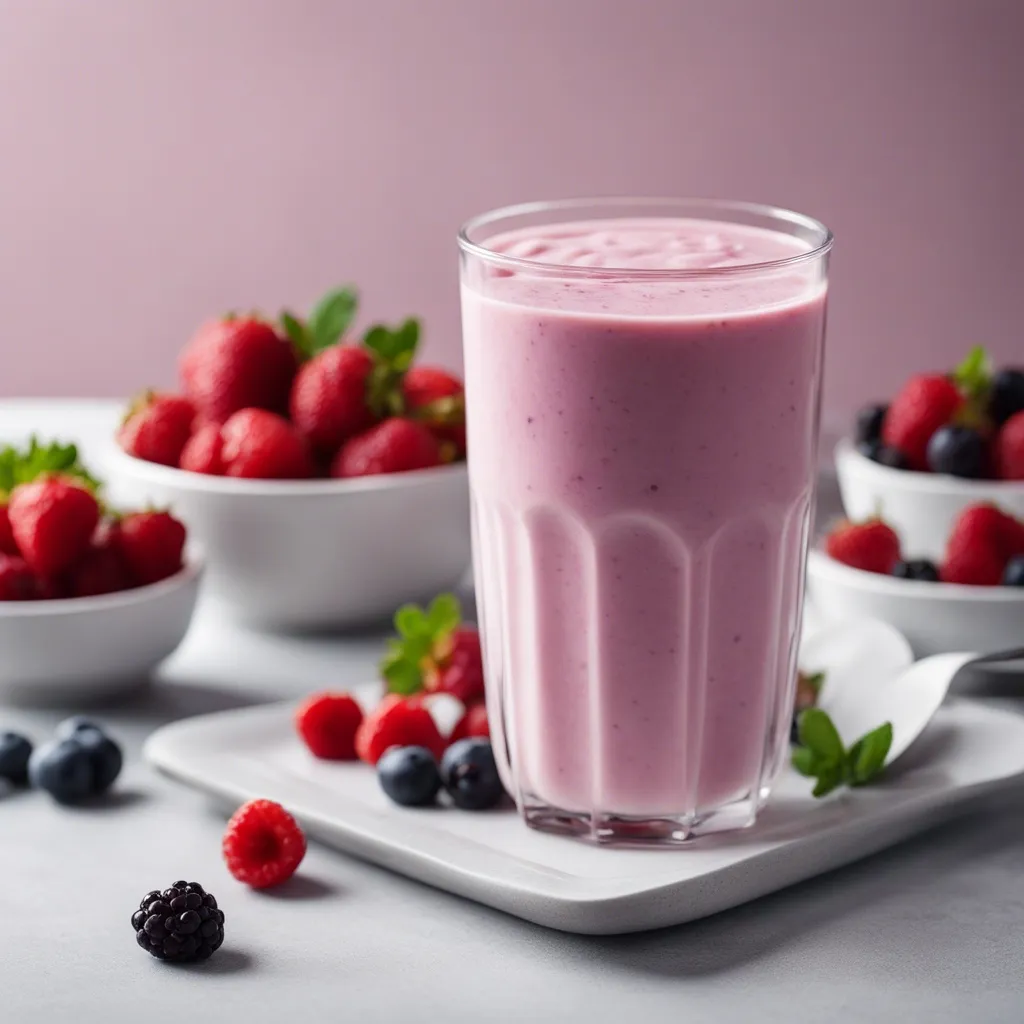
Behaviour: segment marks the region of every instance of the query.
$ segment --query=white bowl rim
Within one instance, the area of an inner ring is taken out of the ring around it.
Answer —
[[[6,618],[60,616],[64,617],[95,612],[111,611],[131,605],[157,600],[198,580],[204,569],[203,559],[191,554],[183,568],[173,575],[155,583],[102,595],[45,600],[0,602],[0,619]]]
[[[858,569],[835,560],[821,550],[811,549],[808,556],[808,572],[818,578],[851,586],[863,591],[907,599],[920,599],[940,602],[967,601],[978,603],[1024,603],[1024,588],[1004,586],[985,586],[914,580],[906,580]]]
[[[873,461],[858,451],[850,438],[844,437],[834,447],[834,460],[839,472],[842,461],[852,465],[863,475],[872,475],[879,484],[893,485],[898,484],[907,490],[916,490],[923,493],[971,496],[998,502],[998,495],[1012,494],[1024,498],[1024,481],[986,480],[965,479],[942,474],[920,472],[889,467]]]
[[[304,496],[332,496],[407,488],[430,483],[446,477],[461,477],[467,474],[467,464],[465,460],[425,469],[345,479],[273,480],[223,477],[183,470],[139,459],[124,452],[115,442],[111,442],[107,459],[120,463],[124,472],[148,481],[188,491],[268,498]]]

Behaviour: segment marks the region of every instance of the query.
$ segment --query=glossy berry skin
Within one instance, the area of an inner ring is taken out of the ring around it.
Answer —
[[[11,494],[8,505],[10,520],[14,537],[22,556],[35,573],[44,577],[55,577],[68,569],[87,551],[100,517],[99,505],[94,495],[71,479],[56,476],[43,478],[15,487]]]
[[[23,786],[28,783],[28,767],[33,749],[31,742],[25,737],[19,734],[11,732],[0,732],[0,780],[5,780],[13,785]]]
[[[119,776],[123,766],[123,754],[119,745],[96,725],[78,725],[70,734],[70,738],[81,746],[89,758],[93,774],[92,795],[99,795],[109,790]]]
[[[39,597],[39,590],[37,578],[28,565],[22,558],[10,555],[0,555],[0,602],[7,601],[25,601],[34,600]]]
[[[375,766],[383,754],[392,746],[423,746],[437,758],[444,752],[445,742],[428,710],[417,701],[390,693],[364,720],[356,734],[356,750],[360,760]]]
[[[222,423],[241,409],[258,408],[282,414],[287,412],[289,393],[298,366],[291,344],[279,336],[271,325],[257,318],[247,317],[214,321],[203,325],[183,350],[179,364],[180,375],[185,393],[205,420]]]
[[[1024,587],[1024,555],[1019,555],[1012,558],[1007,564],[1003,572],[1002,583],[1005,586],[1018,587]]]
[[[839,526],[828,535],[825,546],[826,552],[830,557],[851,567],[874,573],[889,574],[894,564],[900,560],[900,543],[898,537],[891,527],[878,519],[858,524],[845,523]]]
[[[247,408],[233,414],[221,429],[222,444],[221,453],[225,476],[252,479],[303,479],[312,475],[312,464],[306,443],[290,422],[279,416],[264,410]]]
[[[92,761],[88,753],[75,738],[56,740],[34,750],[29,763],[29,776],[32,786],[46,791],[57,802],[69,805],[79,803],[93,795],[95,782]]]
[[[392,418],[349,440],[342,446],[331,466],[331,476],[339,478],[347,478],[412,471],[440,465],[442,460],[438,441],[428,428],[421,424],[405,418]]]
[[[117,434],[118,443],[126,453],[140,459],[168,466],[177,466],[183,448],[191,435],[196,409],[190,400],[182,396],[148,394],[133,406]]]
[[[87,551],[73,567],[68,576],[67,584],[70,595],[76,597],[96,596],[130,589],[137,584],[120,547],[119,526],[112,525],[105,529],[101,526]]]
[[[6,554],[20,556],[20,552],[15,541],[10,521],[8,509],[6,502],[0,502],[0,554]]]
[[[894,577],[902,579],[932,582],[938,582],[940,578],[939,568],[934,563],[925,559],[905,561],[898,561],[893,565],[891,573]]]
[[[402,806],[414,807],[425,806],[434,802],[441,787],[441,780],[435,756],[424,747],[414,746],[388,748],[376,765],[378,780],[385,794],[394,802]]]
[[[994,445],[994,459],[996,474],[1002,480],[1024,481],[1024,412],[1018,412],[1005,422],[996,437]]]
[[[486,739],[468,738],[455,743],[446,750],[441,761],[441,781],[456,807],[467,810],[484,810],[494,806],[503,798],[504,790],[498,774],[490,741]]]
[[[154,511],[143,511],[127,515],[120,521],[116,535],[116,545],[135,580],[142,585],[154,583],[176,574],[182,567],[186,533],[185,526],[168,512]]]
[[[187,962],[208,959],[223,943],[225,917],[213,895],[206,892],[199,883],[179,880],[163,891],[153,890],[143,897],[138,910],[132,915],[131,922],[139,946],[158,959],[173,962]]]
[[[963,398],[953,381],[943,375],[920,375],[910,379],[890,404],[883,423],[882,440],[886,445],[899,449],[908,460],[911,469],[927,471],[927,448],[933,434],[941,427],[950,422],[963,403]]]
[[[406,414],[428,426],[441,443],[443,457],[447,451],[447,461],[465,456],[466,447],[464,382],[443,369],[427,366],[414,366],[406,372],[402,382],[402,395]]]
[[[927,447],[927,467],[933,472],[964,478],[979,479],[986,475],[988,455],[985,441],[977,431],[965,426],[947,425],[941,427],[932,435]]]
[[[448,739],[450,745],[462,739],[471,737],[482,738],[490,738],[489,722],[485,704],[481,702],[474,704],[467,708],[461,719],[457,722]]]
[[[449,693],[468,705],[484,697],[484,673],[479,632],[474,627],[461,626],[433,647],[429,666],[424,673],[424,686],[428,691]]]
[[[220,424],[206,423],[198,428],[183,447],[178,464],[182,470],[218,476],[224,475],[225,469],[223,458],[223,439]]]
[[[331,457],[345,441],[372,426],[377,420],[368,403],[368,382],[375,362],[367,349],[352,345],[333,345],[320,352],[300,368],[293,385],[289,403],[291,420],[316,453]]]
[[[313,695],[300,705],[295,714],[295,723],[298,734],[312,754],[318,758],[330,760],[357,760],[355,738],[364,716],[360,706],[351,695],[344,693],[319,693]]]
[[[857,444],[880,441],[884,420],[889,406],[885,404],[871,404],[864,407],[858,412],[855,423],[855,432],[854,439]]]
[[[1006,564],[1013,558],[1024,553],[1024,524],[990,504],[978,504],[964,509],[955,522],[949,538],[940,572],[943,582],[982,586],[995,586],[1001,583]]]
[[[875,462],[895,469],[910,470],[910,464],[906,457],[897,449],[886,445],[881,441],[877,439],[873,441],[862,442],[857,445],[857,449],[861,454]]]
[[[222,842],[222,851],[228,870],[238,880],[256,889],[269,888],[282,883],[292,876],[304,857],[306,850],[305,836],[296,821],[280,804],[264,799],[249,802],[240,808],[229,821]]]
[[[1007,368],[994,373],[989,393],[989,414],[997,425],[1001,425],[1013,416],[1024,411],[1024,370]]]

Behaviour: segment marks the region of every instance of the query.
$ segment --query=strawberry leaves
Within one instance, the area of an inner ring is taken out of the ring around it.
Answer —
[[[892,724],[887,722],[861,737],[847,751],[834,724],[826,712],[818,708],[808,708],[798,717],[798,733],[800,744],[792,752],[792,765],[802,775],[817,780],[811,795],[817,798],[823,797],[843,784],[853,787],[868,784],[882,772],[892,743]]]
[[[20,450],[13,445],[0,449],[0,495],[8,493],[20,484],[31,482],[46,473],[74,478],[91,491],[96,492],[100,487],[100,482],[92,476],[80,461],[77,446],[55,442],[43,446],[33,435],[26,449]]]
[[[363,344],[374,356],[374,366],[368,381],[367,398],[371,410],[380,418],[404,413],[404,402],[401,391],[402,379],[414,360],[420,337],[420,322],[415,318],[408,318],[395,329],[381,323],[371,326],[364,335]]]
[[[358,309],[358,293],[353,286],[344,286],[330,291],[321,298],[305,321],[285,309],[280,315],[281,326],[301,357],[308,359],[338,342],[351,325]]]
[[[414,604],[403,605],[394,615],[394,624],[399,637],[389,640],[387,652],[380,665],[381,672],[389,692],[404,695],[416,693],[423,688],[424,669],[432,660],[436,649],[442,648],[461,621],[461,607],[454,595],[445,593],[437,596],[426,610]]]
[[[983,346],[975,346],[953,372],[953,381],[965,396],[972,399],[980,399],[986,396],[990,387],[993,370],[993,364],[991,358]]]

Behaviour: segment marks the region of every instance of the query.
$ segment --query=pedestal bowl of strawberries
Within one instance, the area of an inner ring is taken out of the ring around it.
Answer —
[[[110,476],[119,495],[179,509],[207,555],[207,590],[236,618],[264,628],[302,631],[350,626],[389,614],[396,605],[454,587],[469,568],[470,540],[464,397],[461,380],[443,369],[416,364],[420,324],[411,318],[393,327],[377,323],[357,335],[351,330],[357,303],[352,288],[330,291],[304,319],[286,311],[273,320],[260,316],[225,316],[203,324],[182,351],[179,362],[180,394],[147,392],[130,406],[107,459]]]

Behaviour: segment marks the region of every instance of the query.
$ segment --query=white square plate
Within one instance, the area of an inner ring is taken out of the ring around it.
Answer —
[[[888,771],[884,784],[813,801],[808,781],[787,770],[756,825],[747,831],[699,839],[688,847],[665,850],[610,849],[528,830],[513,811],[473,813],[444,808],[409,810],[392,805],[379,789],[374,772],[361,764],[321,762],[311,757],[292,731],[292,705],[267,705],[190,719],[159,729],[146,744],[146,757],[162,771],[233,806],[258,796],[280,802],[294,814],[312,838],[418,880],[545,926],[577,933],[604,934],[638,931],[687,922],[737,905],[882,850],[946,818],[972,798],[1020,778],[1024,772],[1024,718],[962,699],[945,705],[910,752]]]

